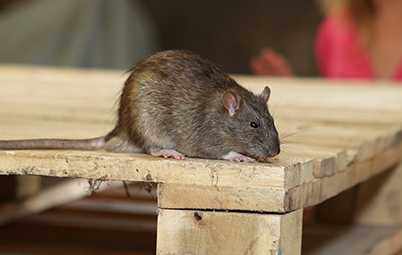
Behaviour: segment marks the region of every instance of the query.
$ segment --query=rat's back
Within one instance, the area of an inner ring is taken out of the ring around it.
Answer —
[[[199,127],[207,125],[214,121],[207,119],[217,115],[209,112],[220,108],[220,96],[229,88],[238,85],[228,76],[222,72],[207,59],[186,51],[164,51],[151,56],[138,63],[133,69],[131,74],[125,85],[120,101],[118,132],[125,134],[125,138],[129,140],[138,147],[146,151],[150,147],[159,147],[176,149],[184,144],[192,144],[191,140],[203,135]],[[193,154],[188,152],[192,146],[188,145],[185,149],[188,155]]]

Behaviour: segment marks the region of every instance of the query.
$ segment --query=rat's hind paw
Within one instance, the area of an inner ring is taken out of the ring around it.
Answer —
[[[158,157],[163,156],[161,157],[167,158],[182,159],[186,158],[184,157],[186,156],[174,150],[167,150],[159,148],[152,148],[150,149],[149,149],[148,153],[153,156]]]
[[[165,157],[163,158],[167,158],[184,159],[185,157],[186,156],[174,150],[161,150],[161,156]]]

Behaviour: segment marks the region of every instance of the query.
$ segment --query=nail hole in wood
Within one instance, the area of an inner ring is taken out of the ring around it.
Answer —
[[[201,214],[200,216],[198,212],[196,212],[195,211],[194,216],[197,221],[203,220],[202,219]]]

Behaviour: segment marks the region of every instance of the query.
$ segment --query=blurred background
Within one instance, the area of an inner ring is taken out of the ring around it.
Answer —
[[[269,46],[279,52],[288,60],[296,75],[305,76],[313,76],[318,75],[314,53],[314,42],[316,30],[323,17],[316,0],[265,1],[253,0],[246,1],[236,0],[211,0],[195,1],[173,0],[164,1],[150,0],[85,0],[0,0],[0,62],[5,62],[104,68],[115,68],[128,69],[141,59],[159,50],[172,49],[187,49],[204,56],[211,60],[226,72],[231,73],[250,74],[249,61],[265,46]]]

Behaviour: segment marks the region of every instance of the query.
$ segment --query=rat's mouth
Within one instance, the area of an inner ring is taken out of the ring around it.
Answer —
[[[260,155],[258,156],[255,154],[247,153],[243,153],[243,155],[245,155],[258,161],[267,161],[267,160],[276,156],[280,153],[280,149],[279,148],[276,150],[268,150],[263,153],[257,153]],[[260,156],[262,154],[265,156]]]

